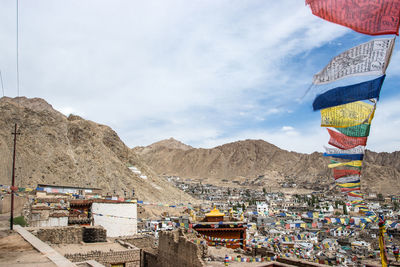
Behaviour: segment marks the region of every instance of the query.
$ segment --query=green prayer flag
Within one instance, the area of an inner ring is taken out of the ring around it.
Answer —
[[[358,125],[344,128],[334,128],[343,134],[350,137],[365,137],[369,136],[370,130],[370,124],[362,124]]]

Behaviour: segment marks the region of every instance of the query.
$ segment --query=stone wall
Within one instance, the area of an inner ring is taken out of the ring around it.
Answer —
[[[199,267],[206,266],[202,259],[203,256],[207,254],[207,246],[193,243],[186,239],[183,234],[179,229],[175,231],[164,231],[160,232],[159,239],[159,243],[157,261],[157,266],[170,267],[185,267],[189,266],[194,267]]]
[[[82,242],[106,242],[106,230],[100,226],[94,227],[66,226],[68,227],[51,227],[41,228],[32,232],[35,235],[44,242],[48,242],[54,244],[78,244]]]
[[[83,242],[83,228],[78,226],[68,226],[64,227],[49,227],[41,228],[32,232],[32,234],[36,235],[38,238],[44,242],[49,242],[53,244],[78,244]]]
[[[106,237],[107,233],[106,234],[107,230],[101,227],[83,227],[83,240],[86,244],[87,243],[106,242],[107,241]]]
[[[107,267],[111,267],[112,264],[125,263],[125,267],[140,267],[140,249],[136,248],[137,249],[131,249],[123,251],[109,251],[111,252],[92,251],[87,253],[65,254],[65,257],[73,262],[80,262],[90,260],[94,260],[102,264]]]
[[[154,267],[159,266],[157,263],[157,246],[155,243],[155,239],[153,235],[138,235],[134,236],[131,236],[117,239],[119,243],[124,242],[124,246],[126,247],[126,244],[136,247],[141,249],[141,267]]]
[[[142,254],[141,267],[157,267],[159,266],[157,262],[157,254],[155,253],[149,252],[151,251],[142,250]]]

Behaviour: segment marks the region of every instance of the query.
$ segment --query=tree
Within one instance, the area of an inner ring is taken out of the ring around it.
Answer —
[[[343,214],[345,215],[349,214],[347,212],[347,206],[345,205],[343,205]]]
[[[380,193],[377,195],[377,197],[379,201],[383,201],[384,199],[383,195]]]
[[[317,199],[313,194],[312,196],[312,200],[311,198],[312,204],[313,204],[317,203]]]
[[[338,204],[339,204],[337,200],[335,200],[335,208],[337,209],[338,208]]]

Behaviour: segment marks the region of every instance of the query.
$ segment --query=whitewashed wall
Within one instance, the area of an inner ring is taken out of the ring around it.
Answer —
[[[68,217],[50,217],[46,220],[41,220],[31,221],[30,224],[31,227],[39,227],[58,226],[68,226]]]
[[[104,227],[107,231],[107,236],[112,237],[127,236],[137,234],[137,203],[92,203],[92,210],[94,221],[94,225],[100,225]],[[102,214],[103,216],[99,215]]]

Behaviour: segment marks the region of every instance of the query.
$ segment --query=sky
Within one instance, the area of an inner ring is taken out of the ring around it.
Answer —
[[[210,148],[230,142],[248,139],[261,139],[287,150],[305,153],[322,151],[329,138],[326,130],[320,127],[320,113],[312,111],[312,98],[303,96],[311,84],[313,75],[322,69],[333,57],[350,48],[375,38],[354,32],[342,26],[325,21],[313,15],[303,0],[258,1],[164,0],[135,1],[131,0],[34,0],[19,0],[19,48],[20,96],[41,97],[67,116],[71,113],[111,127],[129,147],[144,146],[171,137],[194,147]],[[383,87],[366,148],[379,152],[390,152],[400,150],[400,94],[397,89],[400,83],[400,47],[396,44]],[[16,0],[1,0],[0,5],[0,67],[6,96],[13,97],[18,95],[16,85]]]

